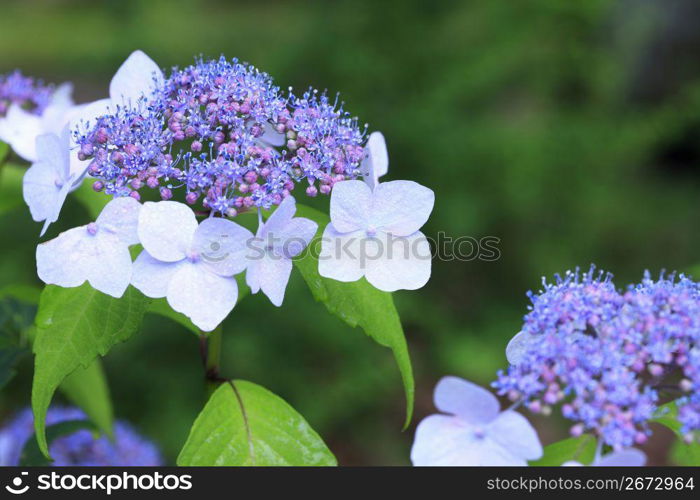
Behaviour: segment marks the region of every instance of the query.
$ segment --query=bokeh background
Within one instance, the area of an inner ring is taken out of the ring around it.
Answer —
[[[276,310],[263,295],[247,297],[225,324],[223,374],[254,381],[282,396],[307,418],[344,465],[407,465],[416,422],[433,411],[431,390],[441,376],[452,373],[487,385],[505,364],[504,345],[519,328],[527,307],[526,291],[539,288],[541,277],[593,263],[613,273],[619,286],[641,279],[644,269],[691,271],[700,258],[700,4],[695,0],[480,1],[358,0],[314,2],[276,1],[150,0],[1,0],[0,5],[0,73],[17,68],[50,82],[73,81],[79,103],[105,96],[111,75],[133,49],[143,49],[164,68],[190,64],[196,55],[238,57],[272,74],[279,86],[312,87],[341,93],[347,109],[387,137],[390,156],[390,179],[411,179],[433,188],[438,200],[426,233],[500,238],[501,259],[494,261],[434,261],[432,281],[422,290],[395,294],[413,358],[417,387],[416,417],[410,429],[401,433],[404,403],[400,379],[390,352],[329,314],[313,300],[297,273],[292,277],[284,306]],[[149,315],[141,333],[111,351],[105,361],[117,417],[127,419],[161,446],[169,462],[173,462],[204,399],[197,338],[173,322]],[[39,230],[23,206],[0,218],[0,286],[18,282],[35,285],[34,252]],[[28,356],[0,398],[0,417],[29,404],[32,365]],[[663,463],[671,442],[670,432],[660,429],[646,448],[652,463]],[[87,222],[86,210],[72,199],[53,233]],[[566,437],[565,421],[534,419],[545,443]]]

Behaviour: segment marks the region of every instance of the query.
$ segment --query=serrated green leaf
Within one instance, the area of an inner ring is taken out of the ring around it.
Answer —
[[[579,437],[565,439],[551,444],[545,447],[543,455],[541,459],[535,461],[529,462],[529,466],[559,466],[568,461],[575,461],[586,465],[591,463],[594,459],[596,448],[596,439],[590,435],[583,435]]]
[[[86,283],[79,287],[67,288],[47,286],[42,293],[36,320],[37,330],[33,348],[35,355],[35,369],[32,391],[32,406],[35,418],[35,429],[40,448],[48,457],[48,449],[44,431],[46,413],[55,390],[64,379],[80,367],[87,368],[99,356],[104,356],[115,343],[126,341],[137,331],[150,300],[130,286],[122,298],[116,299],[95,290]]]
[[[68,420],[47,427],[46,434],[49,445],[55,440],[61,437],[67,436],[81,430],[88,430],[96,432],[96,428],[90,421],[82,420]],[[29,439],[22,450],[20,457],[19,466],[47,466],[51,464],[52,460],[46,457],[40,449],[36,439]]]
[[[64,379],[59,388],[66,397],[85,412],[89,419],[103,432],[112,437],[113,411],[108,385],[100,359],[95,359],[87,368],[79,367]]]
[[[324,278],[319,275],[317,255],[313,255],[312,249],[321,247],[319,243],[323,230],[330,220],[327,215],[312,208],[297,204],[297,216],[311,219],[319,225],[319,229],[314,240],[305,251],[294,262],[310,289],[315,299],[324,304],[327,309],[350,326],[362,328],[366,334],[382,345],[392,350],[402,378],[407,404],[406,411],[405,428],[409,425],[412,417],[414,401],[414,382],[411,363],[407,345],[402,326],[391,294],[374,288],[364,278],[356,282],[346,283]]]
[[[22,181],[26,169],[15,165],[6,164],[0,168],[0,215],[10,211],[23,205]]]
[[[300,415],[286,402],[263,387],[246,381],[236,380],[221,385],[213,394],[193,424],[188,438],[177,460],[179,466],[337,466],[335,458],[318,435]]]

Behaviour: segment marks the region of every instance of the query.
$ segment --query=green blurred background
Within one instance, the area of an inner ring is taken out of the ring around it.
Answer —
[[[501,259],[495,262],[434,261],[432,281],[422,290],[395,294],[413,358],[417,387],[416,419],[409,430],[401,432],[404,403],[399,376],[390,352],[342,323],[314,301],[298,275],[292,277],[284,306],[276,310],[263,295],[248,297],[236,309],[225,325],[223,374],[254,381],[282,396],[307,418],[344,465],[408,464],[415,423],[432,411],[431,392],[439,377],[453,373],[487,385],[505,364],[504,346],[520,326],[527,303],[525,291],[538,288],[542,276],[593,263],[614,273],[619,286],[639,279],[644,269],[690,270],[700,259],[700,169],[700,3],[694,0],[478,1],[357,0],[317,2],[188,0],[152,1],[2,0],[0,4],[0,73],[17,68],[51,82],[74,81],[79,103],[105,96],[111,76],[131,50],[141,48],[163,67],[188,65],[196,55],[238,57],[272,74],[279,86],[313,87],[341,93],[347,109],[386,135],[390,156],[390,179],[411,179],[433,188],[438,199],[426,233],[500,238]],[[153,316],[129,343],[115,347],[105,360],[117,417],[128,419],[161,446],[172,463],[204,401],[197,338],[174,323]],[[37,285],[33,258],[39,230],[24,207],[0,218],[0,286],[18,282]],[[29,403],[32,362],[28,357],[0,400],[2,416]],[[86,211],[72,199],[51,234],[87,222]],[[651,463],[663,463],[671,433],[660,429],[646,447]],[[535,420],[545,443],[565,437],[567,425],[557,419]]]

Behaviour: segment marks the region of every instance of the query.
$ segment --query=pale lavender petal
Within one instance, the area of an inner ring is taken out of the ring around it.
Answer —
[[[35,140],[36,153],[38,161],[50,164],[54,170],[55,178],[65,182],[69,177],[69,153],[70,151],[69,132],[66,126],[61,132],[60,135],[52,133],[44,134],[37,136]]]
[[[374,132],[369,135],[366,148],[367,150],[367,156],[363,161],[361,167],[363,174],[363,178],[370,188],[374,189],[379,182],[379,178],[387,173],[389,161],[385,140],[381,132]]]
[[[640,467],[645,465],[646,461],[646,456],[642,451],[635,448],[627,448],[604,456],[597,462],[592,465],[598,466],[611,466],[618,467],[622,466],[631,467]]]
[[[542,446],[535,430],[526,418],[519,413],[512,411],[505,411],[498,416],[488,427],[488,434],[489,438],[507,448],[511,454],[524,460],[535,460],[541,458],[543,451]]]
[[[345,233],[367,229],[372,208],[372,191],[364,182],[356,180],[347,180],[335,184],[332,191],[330,205],[330,216],[332,224],[338,232]]]
[[[362,242],[365,235],[364,231],[358,231],[351,233],[338,233],[331,223],[326,226],[323,234],[321,251],[319,255],[319,272],[321,276],[343,282],[351,282],[356,281],[363,277],[365,272],[361,262],[362,248]]]
[[[164,79],[163,73],[156,63],[143,52],[137,49],[128,57],[115,74],[110,84],[110,98],[117,104],[128,104],[134,105],[144,95],[148,96],[154,92],[157,87]]]
[[[36,137],[43,133],[41,118],[26,111],[16,105],[11,105],[4,119],[0,120],[0,140],[10,145],[15,153],[27,161],[32,162],[37,160],[36,142]]]
[[[38,246],[36,254],[38,277],[47,284],[53,284],[64,287],[76,287],[88,281],[94,289],[118,298],[122,296],[128,285],[131,278],[131,258],[127,247],[115,235],[105,232],[98,232],[95,236],[89,233],[85,225],[65,232],[56,238]]]
[[[380,290],[390,292],[402,289],[413,290],[423,287],[430,279],[432,258],[430,246],[426,237],[419,231],[408,237],[398,237],[383,233],[379,233],[376,238],[366,239],[364,243],[366,267],[365,275],[369,283]]]
[[[128,245],[133,245],[139,243],[139,239],[137,231],[140,211],[142,206],[139,202],[132,198],[127,196],[113,199],[105,206],[96,221],[101,230],[109,231],[118,236],[122,241]]]
[[[60,181],[52,164],[44,161],[37,161],[26,172],[23,178],[23,197],[30,210],[33,220],[40,221],[46,220],[53,212],[53,208],[57,202],[61,192],[61,188],[57,186],[57,181]]]
[[[318,229],[318,225],[314,222],[305,218],[294,218],[284,227],[279,231],[274,233],[272,232],[268,233],[268,237],[274,238],[274,248],[273,252],[278,256],[289,259],[293,258],[300,254],[308,245],[315,235]]]
[[[282,146],[286,144],[286,135],[277,131],[271,123],[267,122],[264,125],[264,133],[258,140],[263,143],[270,146],[278,147]]]
[[[296,210],[296,205],[295,200],[292,196],[288,196],[281,203],[263,225],[258,229],[257,236],[264,239],[268,233],[276,234],[282,231],[287,224],[291,221],[295,214]]]
[[[413,181],[399,180],[379,184],[374,190],[372,210],[369,222],[373,227],[398,236],[408,236],[419,230],[427,221],[433,208],[435,197],[433,191]]]
[[[138,226],[138,236],[141,243],[151,256],[165,262],[176,262],[185,258],[191,249],[193,237],[198,227],[197,221],[194,212],[185,204],[172,201],[162,201],[160,202],[146,202],[140,210]]]
[[[238,295],[238,288],[235,278],[223,277],[209,271],[206,265],[186,263],[173,276],[168,287],[167,300],[173,309],[188,316],[197,327],[204,331],[212,331],[224,320],[233,309],[236,303]]]
[[[71,189],[72,185],[69,181],[61,186],[61,187],[56,195],[53,199],[48,211],[40,236],[44,235],[50,225],[58,220],[61,210],[67,196]]]
[[[509,363],[513,365],[516,365],[521,362],[531,342],[532,337],[531,334],[520,331],[509,342],[506,347],[506,357]]]
[[[496,397],[489,391],[464,379],[452,376],[446,376],[439,381],[434,391],[434,405],[442,412],[455,415],[468,424],[476,426],[483,426],[493,421],[498,415],[500,406]]]
[[[147,251],[143,250],[134,262],[131,280],[131,284],[145,295],[152,298],[159,298],[166,297],[170,282],[175,273],[179,270],[181,266],[186,265],[186,261],[172,262],[164,262],[154,259]]]
[[[247,265],[246,256],[248,243],[253,237],[252,233],[238,224],[226,219],[210,217],[202,222],[195,232],[192,244],[193,250],[200,255],[202,260],[210,267],[212,271],[220,275],[229,277],[244,271]]]
[[[260,288],[265,295],[269,298],[273,305],[280,307],[283,303],[286,287],[290,277],[293,265],[290,260],[283,258],[278,258],[267,256],[258,262],[257,278]]]

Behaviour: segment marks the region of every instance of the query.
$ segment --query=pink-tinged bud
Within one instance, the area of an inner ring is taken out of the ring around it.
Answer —
[[[542,409],[541,403],[538,401],[532,401],[528,406],[529,410],[534,413],[540,413]]]
[[[679,384],[679,388],[684,392],[690,392],[693,388],[693,382],[690,380],[685,378],[681,380]]]
[[[108,134],[107,130],[105,128],[101,128],[96,131],[95,138],[98,143],[103,144],[107,142],[109,137]]]
[[[135,178],[130,182],[131,186],[134,190],[138,190],[143,186],[143,182],[137,178]]]
[[[270,175],[271,171],[269,168],[265,167],[261,169],[260,174],[262,177],[266,178]]]
[[[188,204],[193,205],[197,200],[199,196],[196,192],[191,192],[186,195],[185,199]]]
[[[137,153],[138,153],[138,147],[134,144],[126,144],[123,149],[128,155],[133,155]]]
[[[290,180],[286,180],[284,184],[284,189],[290,192],[294,190],[295,186],[295,183],[292,181]]]
[[[260,189],[260,185],[258,183],[254,183],[249,186],[250,192],[254,192]]]
[[[103,190],[104,188],[104,183],[100,181],[95,181],[97,182],[94,182],[92,187],[94,191],[99,192]]]
[[[135,191],[131,191],[128,195],[137,201],[140,201],[141,198],[139,192]]]
[[[320,186],[320,192],[325,195],[329,194],[331,191],[331,186],[327,184],[324,184]]]
[[[173,139],[176,141],[180,141],[185,139],[185,135],[183,131],[178,131],[173,134]]]
[[[236,207],[240,208],[244,206],[244,198],[242,197],[238,197],[236,198],[235,198],[233,203],[235,207]]]
[[[161,188],[160,191],[160,195],[163,200],[168,200],[172,198],[172,191],[168,188]]]
[[[637,432],[635,436],[635,443],[640,445],[645,443],[648,439],[647,435],[641,432]]]
[[[251,170],[246,173],[243,178],[244,179],[246,183],[251,184],[255,183],[257,181],[258,175],[256,172]]]
[[[584,431],[584,425],[580,423],[578,423],[570,428],[570,435],[573,437],[578,437],[582,435]]]
[[[191,150],[195,152],[200,152],[202,149],[202,143],[199,141],[193,141],[191,145]]]
[[[81,144],[80,153],[86,157],[89,157],[93,155],[94,149],[93,145],[89,143],[86,143],[82,145]]]
[[[86,229],[89,234],[94,236],[95,235],[97,234],[99,228],[97,224],[94,222],[92,222],[88,224]]]
[[[287,148],[293,151],[296,150],[297,146],[297,142],[295,140],[291,140],[291,139],[287,141]]]
[[[657,364],[650,364],[648,368],[649,373],[653,376],[657,377],[661,376],[664,372],[664,370],[662,366]]]
[[[232,207],[231,207],[226,210],[226,215],[229,217],[235,217],[238,213],[236,209]]]
[[[243,183],[242,183],[238,185],[238,190],[242,193],[244,194],[249,192],[249,187],[247,184]]]
[[[282,201],[283,198],[282,195],[278,194],[274,194],[272,198],[273,198],[273,204],[275,205],[279,205]]]
[[[98,166],[97,162],[94,161],[92,162],[91,162],[88,168],[88,172],[92,175],[94,175],[98,173],[99,171],[99,164]]]
[[[154,189],[159,186],[159,180],[155,177],[148,177],[147,181],[146,179],[146,184],[149,188]]]
[[[196,129],[192,126],[190,125],[185,128],[185,135],[189,138],[194,137],[196,134]]]
[[[219,131],[217,131],[214,135],[214,142],[217,144],[221,144],[223,143],[225,139],[225,135],[223,132]]]
[[[253,206],[254,204],[254,199],[253,201],[252,197],[246,197],[244,198],[243,199],[243,206],[248,208]]]

